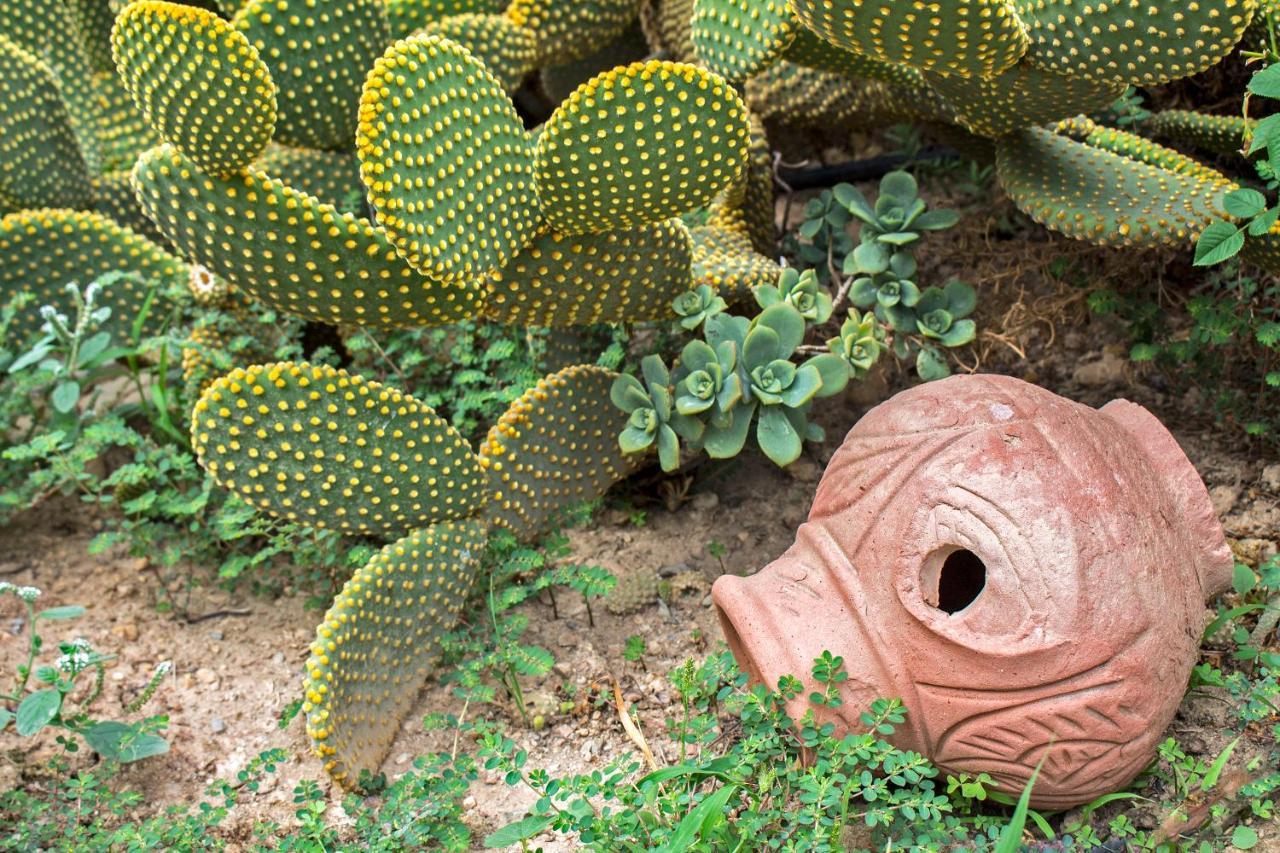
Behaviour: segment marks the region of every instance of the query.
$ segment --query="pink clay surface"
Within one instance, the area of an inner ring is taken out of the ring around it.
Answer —
[[[712,591],[730,647],[745,671],[774,687],[782,674],[799,676],[807,686],[787,707],[796,719],[808,711],[812,661],[825,649],[843,657],[849,678],[842,686],[843,706],[814,712],[843,731],[859,729],[858,716],[876,697],[901,697],[909,714],[893,738],[898,746],[924,753],[948,774],[988,772],[1006,794],[1018,796],[1043,758],[1031,801],[1038,808],[1064,809],[1123,787],[1153,758],[1159,739],[1175,713],[1197,653],[1206,600],[1230,584],[1232,557],[1202,481],[1170,433],[1145,408],[1120,399],[1096,411],[1014,378],[981,375],[953,377],[902,392],[870,412],[849,432],[818,487],[811,513],[787,553],[752,577],[721,576]]]

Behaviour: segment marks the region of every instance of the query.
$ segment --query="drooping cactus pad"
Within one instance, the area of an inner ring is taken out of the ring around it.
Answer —
[[[113,51],[122,80],[156,132],[208,172],[221,177],[236,172],[258,157],[272,136],[276,119],[276,93],[267,67],[247,38],[214,13],[191,6],[153,0],[140,0],[123,9],[112,33]]]
[[[714,225],[706,225],[690,229],[693,240],[693,286],[706,284],[730,302],[748,299],[754,288],[776,282],[781,269],[775,261],[756,252],[745,230],[735,230]]]
[[[1256,126],[1256,121],[1239,116],[1214,115],[1184,110],[1166,110],[1155,114],[1143,123],[1142,130],[1158,139],[1189,146],[1224,156],[1238,154],[1244,146],[1246,137]]]
[[[496,523],[525,538],[541,532],[549,520],[572,505],[599,497],[615,482],[630,474],[639,460],[621,453],[616,436],[626,425],[627,416],[611,404],[609,394],[616,373],[595,366],[573,366],[545,378],[514,402],[489,433],[480,450],[481,462],[489,474],[491,493],[488,515]]]
[[[1046,70],[1090,80],[1150,86],[1189,76],[1212,66],[1229,53],[1242,36],[1254,10],[1255,0],[1145,0],[1138,2],[1085,2],[1081,0],[1013,0],[1031,39],[1027,60]]]
[[[1223,216],[1222,197],[1237,186],[1224,178],[1216,180],[1184,175],[1085,144],[1046,130],[1034,129],[1003,139],[998,149],[998,175],[1004,188],[1021,209],[1042,225],[1076,238],[1105,245],[1150,247],[1189,244],[1212,219]]]
[[[1012,66],[1026,50],[1027,39],[1010,0],[952,0],[930,3],[877,0],[791,0],[792,9],[809,28],[835,45],[886,62],[900,62],[923,69],[962,76],[993,76]]]
[[[799,23],[784,0],[695,0],[691,34],[695,54],[704,66],[732,82],[741,82],[755,75],[779,58],[795,36]]]
[[[363,770],[375,774],[411,706],[437,659],[441,635],[453,629],[481,559],[486,529],[482,521],[467,519],[436,524],[413,532],[382,549],[343,586],[317,631],[306,666],[303,710],[307,715],[307,731],[314,752],[337,781],[352,788]]]
[[[688,230],[678,218],[654,224],[593,234],[564,236],[545,230],[523,251],[493,275],[489,283],[485,311],[487,318],[506,324],[549,327],[602,323],[638,322],[671,316],[671,301],[689,288],[692,256]]]
[[[277,87],[278,118],[275,139],[286,144],[319,149],[349,149],[354,133],[360,95],[365,73],[391,40],[383,0],[250,0],[237,12],[232,25],[246,36],[266,64]]]
[[[745,107],[736,93],[721,77],[689,64],[649,61],[607,71],[582,85],[553,114],[537,138],[537,181],[544,214],[551,227],[562,233],[596,232],[661,221],[705,205],[738,175],[746,157],[748,129]]]
[[[97,304],[113,309],[104,328],[114,333],[117,343],[125,342],[153,286],[162,293],[168,284],[186,275],[186,265],[153,243],[100,214],[67,210],[39,209],[12,213],[0,221],[0,304],[19,292],[32,292],[36,298],[18,313],[17,328],[34,331],[40,329],[39,307],[50,303],[66,314],[73,304],[64,287],[70,282],[84,287],[107,273],[124,272],[136,275],[115,280],[101,290]],[[161,296],[152,303],[143,331],[144,335],[158,331],[171,305]]]
[[[194,262],[202,264],[262,302],[294,315],[329,323],[371,326],[420,326],[452,323],[477,315],[483,295],[482,285],[473,281],[447,283],[421,275],[396,254],[384,235],[363,219],[341,212],[253,169],[221,180],[207,175],[170,146],[162,146],[141,157],[133,173],[142,206],[170,242]]]
[[[1096,82],[1047,72],[1025,63],[1021,63],[998,75],[988,78],[970,79],[932,74],[927,75],[928,82],[955,112],[957,122],[975,134],[991,137],[999,137],[1022,129],[1105,108],[1124,92],[1125,87],[1122,83]]]
[[[513,92],[520,87],[526,75],[537,66],[536,40],[529,29],[516,25],[506,14],[468,13],[448,17],[423,27],[423,33],[438,35],[466,48],[492,73],[506,92]]]
[[[1098,124],[1085,117],[1081,116],[1059,123],[1056,129],[1059,133],[1098,149],[1106,151],[1177,174],[1207,180],[1211,182],[1226,180],[1221,173],[1193,158],[1136,134]]]
[[[0,111],[0,209],[35,207],[88,207],[93,203],[93,193],[87,166],[82,156],[69,115],[59,93],[57,81],[49,67],[34,55],[0,34],[0,93],[3,97],[3,107]]]
[[[399,390],[326,366],[283,362],[237,369],[213,383],[197,402],[192,417],[192,445],[202,465],[218,482],[274,516],[346,532],[398,536],[430,523],[469,516],[485,503],[485,479],[480,464],[463,438],[429,407]]]
[[[621,34],[635,17],[639,0],[513,0],[505,12],[515,24],[532,32],[536,42],[539,61],[550,60],[561,62],[581,57]]]
[[[529,241],[537,228],[537,194],[534,184],[534,146],[499,82],[468,50],[439,36],[425,34],[397,42],[378,61],[368,76],[361,102],[357,144],[363,178],[378,221],[402,256],[415,268],[439,276],[475,275],[501,265]]]

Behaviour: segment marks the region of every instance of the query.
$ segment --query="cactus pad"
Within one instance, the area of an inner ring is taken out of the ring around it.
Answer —
[[[636,16],[639,0],[512,0],[505,13],[518,26],[528,29],[534,36],[539,64],[548,60],[562,62],[585,56],[622,33]]]
[[[548,223],[560,233],[596,232],[660,221],[706,205],[738,176],[745,160],[748,142],[747,111],[735,91],[719,76],[687,64],[649,61],[607,71],[582,85],[554,112],[537,139],[537,188]]]
[[[326,366],[283,362],[237,369],[213,383],[197,402],[192,417],[192,445],[201,464],[218,482],[274,516],[346,532],[398,536],[423,525],[472,515],[485,501],[484,475],[465,440],[429,407],[399,390]]]
[[[1046,70],[1089,80],[1151,86],[1195,74],[1212,66],[1229,53],[1242,36],[1250,20],[1256,0],[1145,0],[1141,2],[1082,2],[1078,0],[1013,0],[1032,40],[1026,60]]]
[[[231,25],[244,34],[266,64],[277,87],[278,116],[275,138],[282,143],[317,149],[350,149],[354,133],[364,75],[391,40],[382,0],[251,0],[238,11]]]
[[[755,288],[767,284],[775,284],[782,269],[775,261],[756,252],[744,227],[735,229],[706,225],[690,229],[693,240],[693,288],[706,283],[729,302],[747,300]]]
[[[513,23],[509,17],[497,14],[470,13],[451,16],[423,27],[423,33],[441,36],[469,50],[495,77],[505,92],[514,92],[537,64],[536,44],[532,32]]]
[[[647,38],[654,50],[664,52],[677,61],[687,62],[695,60],[694,47],[692,41],[692,20],[694,12],[694,0],[644,0],[640,8],[639,20]]]
[[[69,282],[84,286],[106,274],[116,272],[136,273],[139,279],[120,278],[103,287],[97,304],[113,309],[105,327],[115,333],[117,343],[123,343],[155,282],[162,288],[186,275],[186,265],[153,243],[97,213],[45,209],[16,212],[0,219],[0,303],[20,292],[32,292],[37,298],[18,313],[17,327],[33,330],[40,328],[39,306],[50,303],[65,313],[70,311],[72,302],[64,289]],[[158,331],[168,309],[164,298],[154,300],[143,335]]]
[[[841,129],[849,127],[857,114],[859,103],[857,84],[845,75],[821,70],[783,60],[767,68],[759,75],[747,81],[745,88],[746,101],[753,115],[766,122],[779,122],[803,128]]]
[[[82,156],[68,112],[60,96],[57,81],[49,67],[34,55],[0,34],[0,90],[3,94],[4,109],[0,113],[0,208],[55,207],[88,207],[93,203],[93,193],[88,168]]]
[[[485,311],[488,318],[506,324],[549,327],[603,323],[639,322],[671,316],[671,301],[689,289],[692,253],[688,230],[678,218],[654,224],[596,234],[562,236],[546,230],[491,278]]]
[[[386,10],[390,28],[389,35],[391,40],[406,38],[432,23],[454,15],[474,13],[479,14],[501,14],[508,5],[507,0],[386,0]]]
[[[113,171],[99,176],[94,182],[95,210],[108,216],[118,224],[129,229],[167,250],[171,249],[163,235],[143,212],[134,193],[130,171]]]
[[[642,609],[655,603],[659,597],[660,581],[658,573],[650,569],[641,568],[623,575],[618,580],[614,587],[604,598],[605,609],[613,615],[625,615]]]
[[[350,788],[356,784],[363,770],[375,774],[438,656],[441,635],[453,629],[479,565],[486,530],[475,518],[436,524],[414,532],[383,548],[344,585],[318,628],[306,666],[303,707],[313,750],[336,780]]]
[[[711,206],[707,223],[740,231],[748,236],[754,249],[769,257],[777,252],[776,218],[773,185],[773,153],[762,121],[752,113],[749,117],[750,127],[750,140],[747,163],[741,175]]]
[[[891,2],[884,0],[791,0],[791,7],[805,25],[832,44],[883,62],[904,63],[925,70],[968,77],[990,77],[1011,67],[1025,51],[1028,42],[1011,0],[947,0],[941,3]]]
[[[1212,181],[1219,181],[1225,179],[1221,173],[1195,159],[1138,135],[1098,124],[1082,116],[1060,122],[1056,128],[1058,132],[1095,148],[1106,151],[1180,175]]]
[[[254,168],[323,203],[331,205],[344,212],[363,215],[365,203],[364,187],[360,179],[358,160],[349,152],[325,151],[272,144],[254,164]]]
[[[98,125],[97,134],[101,147],[101,170],[107,172],[130,169],[143,152],[159,144],[160,140],[134,103],[128,91],[124,89],[116,72],[94,74],[93,87],[98,103],[97,111]]]
[[[931,74],[927,75],[928,82],[955,112],[957,122],[979,136],[998,137],[1029,127],[1041,125],[1071,116],[1098,111],[1110,105],[1124,92],[1124,84],[1097,82],[1046,72],[1024,62],[994,77],[979,79],[969,79]]]
[[[493,521],[522,537],[537,535],[557,514],[578,503],[598,498],[614,483],[632,472],[639,459],[625,455],[618,448],[617,435],[626,425],[627,415],[612,405],[609,394],[616,373],[595,366],[573,366],[543,379],[514,403],[490,431],[480,451],[481,462],[490,476],[491,496],[488,512]]]
[[[1256,126],[1256,121],[1239,116],[1213,115],[1183,110],[1166,110],[1155,114],[1143,124],[1142,131],[1157,138],[1224,156],[1238,155],[1244,147],[1246,138]]]
[[[135,168],[134,179],[142,207],[170,242],[193,262],[202,264],[257,299],[288,313],[321,322],[367,326],[416,326],[448,324],[477,315],[483,295],[482,286],[471,282],[448,283],[422,276],[401,260],[383,234],[363,219],[343,213],[253,169],[226,179],[210,178],[169,145],[144,154]]]
[[[241,170],[259,155],[272,137],[276,118],[276,95],[269,70],[247,38],[213,13],[195,7],[156,0],[140,0],[123,9],[112,33],[113,50],[122,80],[156,132],[211,174],[222,176]]]
[[[598,74],[618,66],[642,60],[652,52],[641,27],[637,24],[630,27],[616,39],[600,46],[597,50],[583,57],[562,64],[548,65],[541,69],[540,76],[543,92],[552,104],[558,105],[570,96],[580,85]]]
[[[799,25],[787,4],[787,0],[696,0],[691,27],[691,36],[696,56],[704,66],[734,83],[739,83],[755,75],[778,59],[794,38]]]
[[[1103,245],[1151,247],[1188,244],[1212,219],[1223,216],[1222,196],[1236,187],[1224,178],[1214,180],[1181,174],[1100,149],[1042,129],[1034,129],[1004,139],[998,149],[997,167],[1001,184],[1019,207],[1039,223],[1066,235]]]
[[[438,276],[475,275],[502,265],[532,238],[537,226],[537,194],[534,184],[534,149],[520,119],[497,79],[466,49],[436,35],[421,35],[395,43],[370,71],[361,102],[357,144],[362,173],[377,220],[401,255],[415,268]]]

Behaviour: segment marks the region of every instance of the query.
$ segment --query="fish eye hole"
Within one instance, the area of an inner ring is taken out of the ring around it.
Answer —
[[[980,557],[966,549],[956,549],[949,552],[936,570],[936,583],[926,584],[926,601],[929,605],[950,615],[958,613],[970,606],[983,591],[986,581],[986,567]]]

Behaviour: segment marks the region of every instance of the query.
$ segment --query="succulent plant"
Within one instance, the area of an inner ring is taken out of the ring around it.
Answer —
[[[672,302],[672,308],[679,318],[677,322],[680,327],[688,331],[692,331],[700,327],[708,318],[724,311],[727,307],[725,300],[708,284],[700,284],[694,289],[680,295]]]
[[[619,434],[618,444],[623,453],[634,454],[656,447],[661,465],[666,470],[673,470],[679,465],[680,445],[680,437],[696,442],[702,435],[702,424],[677,410],[673,400],[671,376],[659,355],[648,355],[640,362],[644,383],[629,374],[620,374],[614,381],[610,394],[613,404],[628,415],[627,427]]]
[[[840,328],[838,336],[828,340],[828,346],[831,352],[839,357],[848,367],[850,380],[862,378],[874,365],[885,350],[885,331],[872,312],[860,313],[855,309],[849,309],[847,316]]]
[[[816,324],[826,323],[833,311],[833,301],[831,296],[819,281],[813,270],[799,271],[793,268],[786,268],[781,272],[776,285],[764,285],[755,289],[754,293],[757,303],[765,309],[780,303],[790,304],[806,321]]]
[[[743,391],[740,377],[736,369],[738,356],[735,344],[731,341],[723,341],[715,348],[703,341],[695,340],[686,344],[682,351],[676,373],[675,402],[677,412],[682,415],[704,417],[712,426],[725,427],[729,425],[734,408],[742,399]]]
[[[952,281],[942,288],[932,287],[926,289],[914,307],[918,331],[921,335],[946,347],[958,347],[972,342],[976,334],[975,322],[967,317],[975,310],[977,300],[975,290],[964,282]]]

